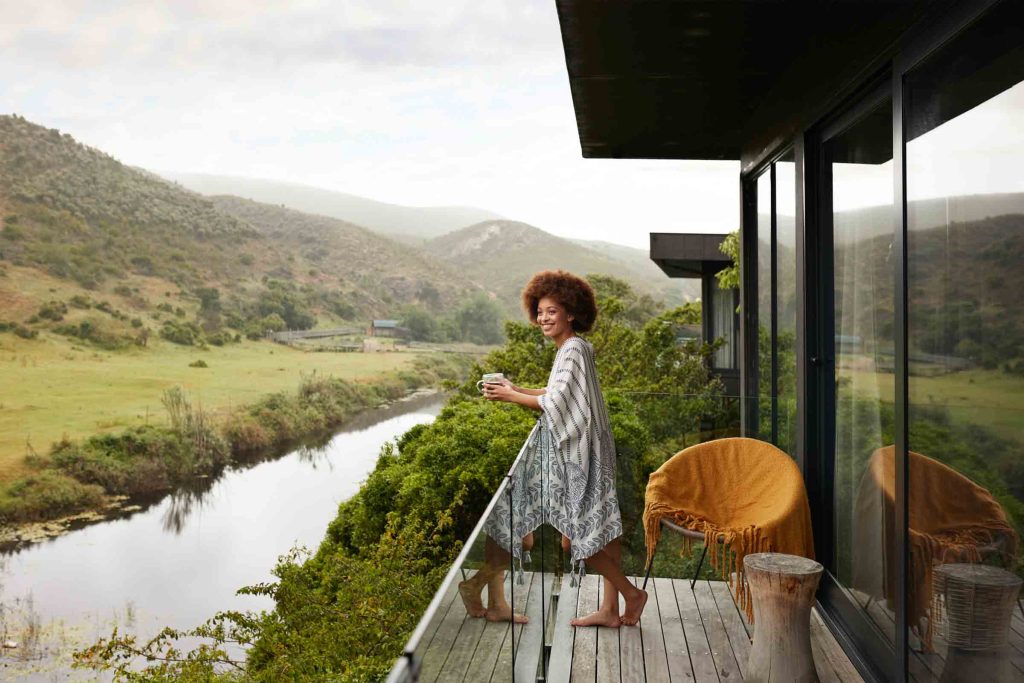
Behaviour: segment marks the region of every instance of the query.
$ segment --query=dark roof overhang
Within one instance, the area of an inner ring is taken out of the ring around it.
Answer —
[[[671,278],[699,278],[706,273],[716,271],[731,262],[730,258],[720,250],[720,246],[727,235],[700,233],[695,234],[673,233],[650,233],[650,258]]]
[[[597,158],[738,159],[751,138],[751,122],[760,108],[768,110],[767,118],[779,119],[779,107],[798,106],[802,94],[818,99],[835,91],[840,81],[860,73],[901,34],[933,0],[717,0],[556,0],[573,102],[583,157]]]

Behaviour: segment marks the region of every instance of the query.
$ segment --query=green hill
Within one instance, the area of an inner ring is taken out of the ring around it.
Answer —
[[[447,266],[416,250],[346,222],[234,198],[207,198],[122,163],[59,132],[36,125],[16,116],[0,116],[0,260],[18,268],[21,276],[35,268],[78,287],[79,301],[107,299],[117,295],[143,313],[159,303],[182,320],[201,309],[208,332],[224,324],[238,332],[258,323],[271,312],[279,315],[289,327],[313,325],[318,320],[389,317],[406,304],[417,303],[432,311],[446,311],[477,288]],[[47,303],[46,293],[22,294],[18,300],[21,314]],[[16,299],[13,286],[0,293],[5,300]]]
[[[614,276],[630,283],[637,291],[673,303],[684,301],[682,284],[668,278],[648,259],[639,259],[633,263],[548,233],[525,223],[503,220],[494,220],[479,223],[431,240],[423,247],[433,256],[456,267],[472,280],[479,282],[495,293],[509,311],[519,312],[519,298],[522,288],[532,274],[544,269],[564,269],[580,274],[594,273]],[[675,296],[665,296],[675,288]]]

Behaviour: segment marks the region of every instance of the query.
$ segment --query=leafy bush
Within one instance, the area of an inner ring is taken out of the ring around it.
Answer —
[[[43,304],[37,312],[37,316],[41,319],[55,321],[59,321],[63,320],[63,316],[68,313],[68,308],[66,304],[60,301],[51,300]]]
[[[46,470],[19,479],[0,487],[0,524],[15,524],[46,520],[100,507],[104,499],[102,487],[82,483],[62,473]]]
[[[67,324],[56,327],[54,331],[62,335],[77,338],[108,350],[117,350],[126,348],[136,343],[136,338],[124,328],[118,324],[102,318],[93,316],[82,320],[77,324]]]
[[[35,339],[38,335],[38,331],[29,328],[19,323],[13,322],[0,322],[0,333],[5,332],[11,332],[17,336],[26,339]]]
[[[163,321],[159,336],[172,343],[188,346],[192,346],[201,344],[203,340],[202,333],[198,326],[191,322],[174,320]]]
[[[210,366],[203,359],[199,359],[189,363],[189,367],[196,368],[207,368]]]
[[[92,303],[90,299],[82,295],[78,295],[76,294],[70,298],[68,303],[74,308],[86,310],[92,308]]]

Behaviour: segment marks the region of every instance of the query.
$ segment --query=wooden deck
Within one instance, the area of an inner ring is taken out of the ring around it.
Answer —
[[[513,626],[468,617],[454,587],[444,598],[436,627],[425,639],[420,680],[429,682],[544,681],[555,683],[578,682],[596,683],[673,682],[722,683],[741,680],[750,646],[750,628],[734,601],[726,583],[701,580],[691,592],[689,581],[655,578],[648,584],[649,600],[639,627],[605,628],[572,628],[570,618],[596,610],[600,593],[600,577],[587,575],[579,588],[559,587],[550,574],[525,574],[523,585],[514,585],[515,609],[530,616],[529,624]],[[821,683],[849,683],[863,681],[815,612],[811,624],[813,656]],[[546,664],[542,665],[543,654],[548,652]]]

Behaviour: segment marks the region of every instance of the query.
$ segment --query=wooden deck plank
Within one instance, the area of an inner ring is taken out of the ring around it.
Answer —
[[[570,681],[574,683],[595,683],[597,667],[597,630],[590,628],[576,629],[573,651]],[[599,592],[599,576],[588,574],[583,578],[579,593],[576,616],[588,614],[598,608]]]
[[[706,635],[695,597],[689,586],[689,580],[673,580],[672,583],[682,622],[695,680],[699,683],[709,682],[718,683],[719,678],[714,659],[711,653],[711,647]]]
[[[654,582],[649,582],[647,587],[648,601],[640,621],[640,631],[643,648],[644,674],[646,683],[671,683],[670,668],[667,657],[662,615],[657,591]]]
[[[504,650],[508,649],[507,657],[511,660],[511,639],[507,637],[510,630],[508,623],[491,622],[482,620],[486,622],[469,666],[463,679],[468,683],[491,680],[498,660]]]
[[[487,623],[486,618],[471,618],[467,615],[445,662],[436,680],[440,683],[460,683],[465,679],[466,673],[474,657],[481,636]],[[453,607],[452,611],[458,608]]]
[[[622,683],[621,671],[620,629],[611,629],[603,627],[597,627],[597,683]],[[600,578],[598,585],[599,605],[603,600],[603,578]],[[617,607],[620,613],[622,609],[621,602]]]
[[[646,677],[644,662],[644,646],[641,629],[639,625],[630,626],[624,625],[619,628],[620,665],[621,681],[625,682],[640,681],[645,681]],[[642,580],[635,577],[630,577],[630,581],[637,587]],[[620,615],[625,610],[624,600],[620,597]]]
[[[568,683],[571,674],[575,634],[576,630],[569,622],[576,615],[579,596],[579,589],[569,585],[568,576],[562,576],[555,619],[553,627],[551,654],[548,667],[547,678],[548,683]]]
[[[820,631],[822,627],[812,617],[810,621],[810,641],[814,666],[821,683],[839,683],[839,678],[827,654]]]
[[[815,622],[820,626],[823,639],[819,642],[823,645],[824,652],[837,676],[838,680],[842,683],[864,683],[863,679],[825,624],[816,607],[812,612],[812,628]]]
[[[719,678],[722,682],[742,680],[741,671],[721,617],[707,581],[697,581],[694,587],[693,594],[696,600],[701,617],[707,639],[711,647],[711,653],[718,672]],[[688,582],[683,581],[683,588],[688,588]]]
[[[420,676],[421,680],[429,683],[435,681],[449,655],[463,622],[468,617],[460,600],[455,599],[458,593],[456,580],[449,589],[438,612],[439,620],[432,634],[424,655]]]
[[[553,575],[549,572],[535,575],[528,598],[525,612],[529,619],[523,628],[519,642],[514,670],[514,681],[532,682],[536,680],[544,643],[544,621],[547,608],[550,604]]]
[[[716,604],[719,615],[722,620],[742,676],[746,676],[746,664],[750,654],[751,643],[745,616],[740,613],[728,584],[722,581],[709,581],[708,585]]]
[[[671,579],[663,578],[654,578],[652,582],[658,597],[659,607],[662,620],[662,626],[670,679],[674,683],[694,681],[694,674],[682,622]]]
[[[514,660],[519,657],[519,645],[522,635],[523,625],[517,624],[508,627],[506,636],[496,661],[490,680],[499,683],[508,683],[513,677]],[[540,582],[535,580],[537,574],[530,572],[525,575],[525,585],[516,585],[512,588],[507,581],[504,588],[512,591],[513,605],[514,612],[525,613],[530,592],[534,584]]]

